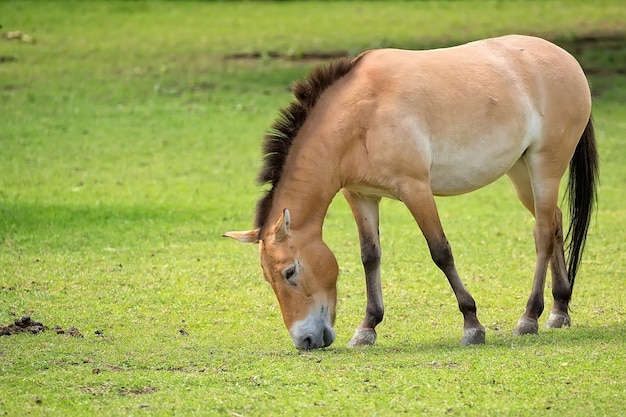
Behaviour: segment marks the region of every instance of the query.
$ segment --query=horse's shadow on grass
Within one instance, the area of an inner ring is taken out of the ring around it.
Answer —
[[[283,346],[279,349],[268,351],[256,351],[254,355],[288,358],[298,357],[303,360],[320,361],[335,357],[347,358],[355,356],[383,357],[387,359],[411,357],[416,354],[425,355],[432,358],[439,358],[443,356],[472,355],[483,352],[502,353],[528,349],[535,350],[545,348],[551,350],[560,351],[575,347],[584,348],[591,345],[604,344],[623,344],[626,348],[626,323],[616,323],[603,326],[588,326],[580,325],[573,328],[563,329],[543,329],[536,335],[513,336],[511,332],[487,332],[487,342],[481,345],[463,346],[453,336],[428,340],[423,339],[415,341],[408,339],[399,340],[392,337],[381,339],[374,346],[349,347],[342,340],[338,340],[332,345],[326,348],[309,351]],[[454,366],[449,364],[435,361],[427,363],[430,366],[439,367]]]
[[[620,343],[626,346],[626,323],[616,323],[603,326],[594,326],[578,325],[572,328],[558,329],[540,329],[539,333],[534,335],[514,336],[512,332],[500,331],[487,331],[486,343],[481,345],[463,346],[453,336],[429,340],[420,339],[415,341],[409,340],[396,341],[393,337],[379,341],[374,346],[356,347],[350,347],[337,342],[323,351],[348,354],[352,352],[370,353],[374,355],[378,354],[399,353],[409,353],[417,351],[430,352],[442,351],[455,352],[461,352],[487,350],[506,350],[542,347],[561,348],[589,345],[600,343]]]

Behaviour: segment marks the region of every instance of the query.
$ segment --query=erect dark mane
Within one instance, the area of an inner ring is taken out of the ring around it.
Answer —
[[[271,183],[271,187],[257,203],[255,225],[261,231],[267,221],[272,204],[274,188],[279,181],[283,171],[284,165],[292,144],[310,112],[324,91],[331,85],[350,71],[358,60],[345,57],[334,60],[326,65],[321,65],[312,70],[306,78],[297,82],[292,88],[295,99],[289,106],[281,110],[279,116],[265,136],[262,147],[264,158],[264,163],[258,175],[259,184]]]

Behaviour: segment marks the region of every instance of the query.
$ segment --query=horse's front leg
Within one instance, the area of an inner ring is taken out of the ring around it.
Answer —
[[[343,189],[343,193],[351,208],[356,221],[359,235],[362,261],[365,273],[367,301],[365,317],[347,346],[354,346],[373,345],[377,338],[375,327],[382,321],[384,313],[381,280],[381,251],[379,233],[379,206],[380,198],[374,197],[365,197],[360,194]]]
[[[485,330],[477,318],[475,301],[463,284],[456,269],[454,260],[450,246],[445,236],[440,220],[431,188],[427,182],[414,181],[406,183],[401,195],[401,199],[410,210],[426,239],[433,261],[446,276],[457,299],[459,308],[464,318],[464,335],[462,341],[462,345],[481,344],[485,342]]]

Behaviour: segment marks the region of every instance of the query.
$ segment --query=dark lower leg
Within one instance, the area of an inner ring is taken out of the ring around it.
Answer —
[[[553,251],[553,238],[552,227],[540,227],[539,225],[535,227],[534,233],[537,252],[537,259],[533,283],[532,291],[527,303],[525,312],[519,321],[514,333],[518,335],[530,334],[534,334],[538,333],[538,319],[541,315],[544,309],[544,290],[548,263]]]
[[[538,319],[542,313],[544,308],[543,295],[543,290],[539,291],[533,290],[527,303],[525,312],[518,322],[518,324],[513,333],[517,335],[534,334],[538,333]],[[543,281],[545,282],[545,276]]]
[[[554,240],[554,249],[550,263],[552,279],[552,293],[554,300],[554,304],[545,327],[552,328],[557,328],[571,326],[571,321],[568,312],[568,307],[571,296],[571,287],[569,283],[563,247],[563,235],[561,211],[557,209],[555,217],[555,222],[556,230]]]
[[[367,300],[365,317],[360,325],[356,330],[354,335],[349,343],[349,346],[371,345],[375,343],[376,339],[376,334],[375,327],[383,320],[384,311],[380,273],[380,265],[381,253],[379,245],[374,242],[362,242],[362,257],[366,280],[366,286]]]
[[[485,339],[485,332],[476,315],[476,305],[474,300],[463,284],[456,269],[451,249],[443,231],[430,185],[428,181],[407,181],[399,197],[408,207],[426,239],[433,261],[446,276],[458,301],[459,308],[464,318],[464,335],[462,343],[466,345],[484,343]]]
[[[344,195],[351,207],[356,221],[359,234],[362,261],[365,274],[367,303],[364,319],[356,330],[354,335],[350,341],[349,346],[371,345],[375,343],[376,339],[375,327],[382,321],[384,313],[381,280],[381,253],[379,233],[378,229],[379,219],[378,208],[380,199],[370,199],[344,190]]]
[[[442,242],[434,244],[429,244],[431,255],[434,262],[445,274],[450,284],[457,299],[459,308],[464,318],[464,337],[462,341],[464,345],[484,343],[485,339],[485,331],[477,317],[477,311],[475,301],[471,295],[464,286],[457,272],[450,246],[445,238]]]

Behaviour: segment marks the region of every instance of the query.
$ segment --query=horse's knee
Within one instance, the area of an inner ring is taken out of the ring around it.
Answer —
[[[361,259],[364,266],[366,270],[376,268],[380,264],[381,254],[381,250],[379,245],[374,242],[363,242],[361,250]]]

